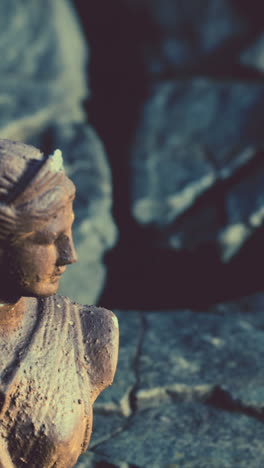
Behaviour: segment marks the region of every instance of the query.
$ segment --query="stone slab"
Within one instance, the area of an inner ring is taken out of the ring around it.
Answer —
[[[252,317],[261,313],[252,307],[249,313],[241,312],[239,304],[225,304],[221,312],[216,309],[207,313],[198,313],[187,310],[175,312],[148,313],[146,319],[147,324],[139,362],[139,369],[140,381],[137,394],[138,402],[140,406],[151,404],[156,401],[159,396],[168,398],[168,394],[184,395],[188,398],[204,398],[217,387],[229,393],[231,399],[238,401],[243,405],[261,411],[264,406],[264,379],[262,362],[264,358],[264,334],[261,325],[256,326]],[[262,305],[264,300],[262,295]]]
[[[124,462],[140,468],[182,467],[187,468],[249,468],[261,468],[263,462],[264,452],[263,445],[264,427],[262,422],[255,420],[244,415],[220,411],[212,407],[200,404],[181,403],[176,405],[169,404],[141,411],[131,420],[127,428],[107,442],[101,444],[96,447],[96,454],[102,458],[117,464]]]
[[[101,395],[105,395],[104,405],[95,405],[95,424],[90,449],[80,460],[78,468],[127,468],[131,466],[139,468],[248,468],[262,468],[264,456],[263,442],[264,430],[264,386],[262,369],[264,334],[264,293],[259,293],[233,302],[221,303],[199,312],[187,310],[150,312],[118,312],[121,331],[120,370],[112,387]],[[124,380],[131,384],[137,400],[126,415],[120,411],[120,398],[124,393]]]

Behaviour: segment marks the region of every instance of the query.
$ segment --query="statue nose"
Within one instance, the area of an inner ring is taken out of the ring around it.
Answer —
[[[72,237],[64,236],[58,247],[59,254],[58,257],[57,265],[64,265],[76,263],[78,259],[74,244]]]

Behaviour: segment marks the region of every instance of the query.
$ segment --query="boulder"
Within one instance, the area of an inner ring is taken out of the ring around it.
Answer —
[[[177,71],[192,70],[205,61],[210,62],[212,55],[217,54],[218,64],[224,64],[229,60],[240,42],[242,47],[244,36],[248,34],[250,27],[249,22],[231,0],[200,0],[199,2],[192,0],[187,3],[181,0],[155,0],[150,2],[146,0],[139,1],[129,0],[123,0],[138,16],[145,25],[143,44],[144,44],[144,57],[148,69],[151,74],[160,75]],[[221,50],[221,54],[217,53]]]
[[[154,86],[151,94],[144,107],[134,141],[131,163],[132,167],[133,193],[132,209],[134,217],[141,224],[156,227],[157,232],[162,234],[163,242],[173,249],[194,248],[209,241],[213,243],[220,251],[223,260],[227,260],[236,253],[253,231],[262,224],[262,216],[258,217],[257,222],[253,221],[255,215],[260,214],[263,206],[261,171],[263,167],[263,158],[260,154],[264,142],[261,125],[264,112],[261,104],[264,92],[263,84],[199,79],[192,80],[163,82]],[[227,232],[230,227],[234,230],[229,240]],[[213,190],[217,191],[217,197],[212,196]],[[248,202],[238,202],[242,198]],[[223,204],[220,211],[218,203]],[[188,216],[189,208],[193,209]]]
[[[50,125],[52,120],[82,120],[84,116],[81,106],[81,102],[87,95],[87,89],[85,71],[87,59],[87,51],[77,18],[69,0],[48,1],[42,0],[36,2],[29,0],[26,7],[20,0],[3,0],[0,7],[0,51],[2,59],[0,66],[1,75],[0,82],[0,133],[2,137],[24,140],[43,130],[44,126]]]
[[[250,44],[241,52],[240,57],[240,61],[242,64],[255,69],[263,73],[264,69],[264,34],[261,34],[256,37],[254,41]]]

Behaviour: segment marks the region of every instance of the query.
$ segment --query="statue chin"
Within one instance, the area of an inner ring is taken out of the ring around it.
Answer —
[[[55,280],[57,281],[41,284],[43,283],[39,283],[32,285],[28,287],[22,287],[18,289],[20,296],[29,297],[48,297],[52,295],[57,293],[59,286],[59,279]]]
[[[17,301],[21,297],[48,297],[57,293],[59,286],[60,277],[47,282],[47,281],[33,283],[28,285],[16,283],[14,281],[8,284],[5,284],[3,288],[1,288],[0,293],[0,301],[5,301],[9,303],[13,303]]]

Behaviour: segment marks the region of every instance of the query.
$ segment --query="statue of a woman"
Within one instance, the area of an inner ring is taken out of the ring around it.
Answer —
[[[108,310],[91,306],[83,306],[72,302],[66,297],[56,295],[60,279],[67,265],[77,261],[71,229],[74,216],[72,210],[75,188],[63,171],[60,150],[55,151],[53,156],[46,157],[34,147],[7,140],[0,140],[0,444],[0,468],[69,468],[74,466],[79,456],[88,447],[92,426],[92,404],[101,391],[112,383],[117,361],[118,337],[117,317]]]

